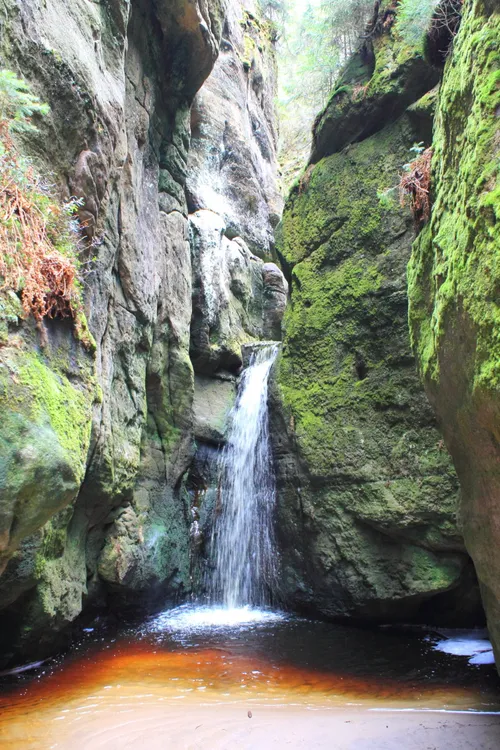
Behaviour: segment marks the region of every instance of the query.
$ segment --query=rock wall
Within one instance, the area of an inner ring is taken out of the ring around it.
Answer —
[[[187,183],[187,198],[190,211],[209,210],[219,215],[225,223],[224,231],[229,240],[239,236],[257,256],[270,258],[274,244],[274,229],[281,217],[283,201],[279,192],[277,174],[277,119],[275,109],[275,99],[277,91],[277,73],[274,49],[275,30],[270,23],[259,18],[253,0],[246,0],[244,7],[238,2],[231,3],[227,11],[219,58],[207,83],[196,96],[191,115],[192,136]]]
[[[461,522],[467,548],[474,560],[498,665],[500,661],[500,447],[499,313],[498,292],[500,280],[499,252],[500,186],[498,175],[498,161],[500,138],[500,14],[497,2],[482,0],[465,0],[462,25],[446,67],[438,103],[433,142],[432,177],[433,215],[414,246],[409,272],[410,320],[414,349],[428,396],[437,414],[461,483]]]
[[[205,542],[210,538],[216,494],[218,449],[224,444],[227,417],[234,402],[237,377],[242,367],[242,345],[261,340],[281,339],[281,324],[287,301],[288,287],[282,272],[271,260],[274,253],[274,229],[281,215],[283,202],[278,190],[277,139],[275,106],[276,72],[271,24],[259,19],[252,2],[246,2],[244,10],[237,2],[228,8],[219,57],[212,74],[195,99],[191,114],[192,134],[186,193],[189,207],[193,270],[193,306],[190,353],[195,372],[194,434],[196,442],[196,454],[184,486],[190,511],[195,583],[202,590],[207,553]]]
[[[192,134],[186,190],[190,216],[194,268],[193,319],[191,333],[191,356],[196,371],[210,376],[220,370],[237,371],[241,364],[241,343],[280,335],[280,324],[286,301],[286,284],[277,266],[263,263],[260,258],[271,260],[274,244],[274,228],[281,215],[283,202],[278,190],[276,143],[277,138],[275,104],[277,74],[273,49],[273,31],[270,23],[258,19],[251,1],[244,8],[238,2],[229,6],[224,27],[220,54],[211,76],[195,98],[191,114]],[[263,294],[266,302],[264,311],[261,302]]]
[[[165,0],[37,1],[2,0],[2,66],[16,70],[51,107],[51,113],[27,147],[65,196],[75,195],[82,200],[80,214],[87,238],[85,291],[87,320],[95,342],[86,349],[74,339],[69,322],[54,321],[47,325],[48,347],[43,347],[33,324],[19,315],[17,296],[4,294],[0,301],[0,395],[3,417],[0,429],[0,539],[3,568],[0,585],[4,640],[2,659],[7,662],[20,649],[40,654],[85,607],[109,605],[114,609],[143,606],[185,595],[191,588],[189,525],[192,517],[181,480],[193,457],[195,375],[190,355],[198,349],[190,343],[194,288],[210,286],[194,239],[192,264],[190,239],[200,213],[189,221],[185,189],[187,175],[201,167],[189,158],[192,100],[216,61],[226,12],[222,0],[170,3]],[[227,314],[220,326],[232,348],[245,336],[257,339],[275,320],[276,285],[266,282],[265,266],[233,235],[217,227],[224,268],[222,311],[234,296],[237,316]],[[261,229],[263,255],[270,252],[272,204],[263,223],[264,201],[278,195],[272,185],[276,171],[273,134],[256,204],[249,199],[247,222]],[[245,84],[244,102],[253,72],[253,55],[241,61],[235,87]],[[272,132],[272,111],[261,92],[253,113]],[[237,2],[229,12],[233,30],[250,22]],[[257,162],[253,150],[240,158],[250,175]],[[269,46],[258,54],[262,65],[271,67]],[[218,117],[221,106],[212,94],[210,116]],[[239,40],[231,41],[226,22],[225,44],[237,49]],[[211,359],[210,372],[225,364]],[[197,188],[191,186],[187,196],[194,202]],[[195,157],[203,162],[203,147],[198,147]]]
[[[394,27],[394,3],[381,3],[359,51],[348,62],[325,110],[316,121],[311,163],[293,188],[285,207],[279,249],[291,283],[291,304],[285,316],[285,336],[273,404],[273,430],[279,490],[277,525],[282,557],[282,597],[290,605],[331,617],[348,617],[363,620],[420,620],[453,623],[474,621],[480,611],[473,570],[455,521],[458,487],[454,470],[417,374],[410,346],[407,319],[406,267],[415,233],[411,213],[399,205],[396,187],[403,164],[411,160],[411,147],[416,143],[430,144],[439,71],[424,61],[422,54],[399,38]]]

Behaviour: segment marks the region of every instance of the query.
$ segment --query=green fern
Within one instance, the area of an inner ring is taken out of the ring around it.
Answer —
[[[46,116],[50,110],[49,106],[41,102],[39,98],[32,93],[28,84],[23,80],[17,77],[15,73],[9,70],[3,69],[0,73],[0,122],[7,123],[10,131],[17,132],[35,131],[36,127],[32,124],[31,119],[34,115]]]

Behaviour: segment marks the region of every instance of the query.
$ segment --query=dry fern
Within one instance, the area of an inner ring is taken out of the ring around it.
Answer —
[[[76,317],[81,304],[77,275],[77,238],[72,226],[71,214],[75,208],[75,204],[64,205],[52,195],[50,190],[42,181],[31,164],[19,152],[11,137],[11,131],[19,129],[20,123],[26,129],[32,128],[29,117],[18,109],[15,115],[4,104],[1,109],[0,134],[0,289],[10,289],[21,295],[22,306],[26,315],[33,315],[39,327],[43,330],[42,322],[45,317]],[[13,77],[9,71],[0,71],[0,89],[4,99],[8,96],[15,98],[18,90],[22,92],[24,99],[30,103],[26,85]],[[45,111],[36,98],[32,98],[41,113]]]
[[[431,184],[431,171],[432,149],[428,148],[421,153],[414,161],[407,165],[406,170],[401,176],[399,185],[400,201],[402,206],[409,204],[413,214],[416,223],[419,227],[424,224],[429,220],[431,211],[430,192]]]

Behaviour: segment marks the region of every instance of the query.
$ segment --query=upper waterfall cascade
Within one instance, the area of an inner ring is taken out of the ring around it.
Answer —
[[[276,576],[276,555],[273,530],[273,512],[276,494],[269,439],[267,398],[270,372],[279,350],[279,345],[271,343],[256,347],[242,376],[236,403],[231,413],[227,444],[220,458],[220,479],[218,499],[218,514],[215,522],[212,548],[216,566],[209,586],[213,603],[222,603],[227,609],[249,605],[261,606],[268,603]]]

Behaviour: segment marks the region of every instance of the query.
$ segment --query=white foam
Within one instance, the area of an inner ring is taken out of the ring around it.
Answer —
[[[163,612],[150,623],[149,630],[154,632],[169,631],[192,631],[210,629],[240,628],[245,626],[260,625],[278,622],[287,618],[283,613],[249,607],[231,608],[200,606],[184,605],[174,609]]]
[[[458,637],[445,639],[440,641],[433,645],[433,649],[445,653],[458,656],[464,656],[469,657],[469,663],[474,665],[483,664],[491,664],[495,663],[492,646],[489,640],[478,637],[471,633],[469,634],[464,634]]]
[[[489,650],[491,651],[482,652],[476,655],[469,659],[469,664],[475,665],[490,664],[495,664],[495,659],[493,650]]]

